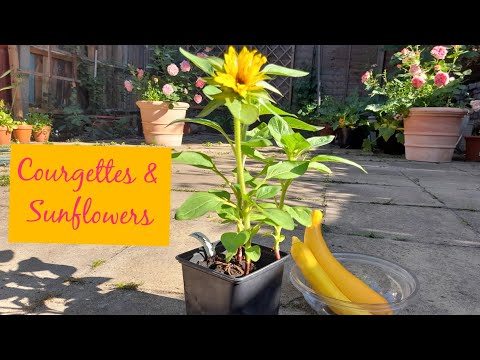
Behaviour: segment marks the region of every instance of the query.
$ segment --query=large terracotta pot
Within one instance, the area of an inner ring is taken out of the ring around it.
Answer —
[[[17,125],[17,126],[13,131],[13,137],[21,143],[29,143],[31,139],[32,132],[33,126],[31,125]]]
[[[185,118],[187,109],[189,108],[189,103],[177,102],[173,103],[158,101],[137,101],[136,104],[140,109],[144,136],[146,144],[152,144],[168,146],[178,146],[182,144],[183,133],[184,127],[184,123],[178,123],[167,127],[168,124],[175,120]]]
[[[34,132],[34,138],[36,142],[46,142],[50,139],[49,138],[51,131],[51,126],[44,126],[43,128],[39,130]]]
[[[424,108],[411,108],[409,115],[404,121],[405,149],[405,156],[407,160],[430,162],[451,162],[454,150],[458,140],[462,119],[468,111],[464,109],[443,107],[426,107]]]
[[[0,126],[0,145],[6,145],[10,144],[11,140],[11,135],[12,135],[11,131],[8,131],[8,128],[4,126]]]
[[[468,161],[480,161],[480,136],[465,136],[466,148],[466,155],[465,159]]]

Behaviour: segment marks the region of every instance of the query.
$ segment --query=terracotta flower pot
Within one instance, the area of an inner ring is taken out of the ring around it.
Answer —
[[[407,160],[430,162],[450,162],[458,139],[462,120],[467,111],[465,109],[442,107],[427,107],[423,108],[411,108],[409,115],[404,121],[405,149],[405,156]]]
[[[319,126],[325,127],[319,131],[319,136],[324,136],[335,135],[335,132],[330,124],[319,124]]]
[[[136,104],[140,109],[144,136],[146,144],[152,144],[168,146],[178,146],[182,144],[182,141],[184,129],[184,123],[178,123],[167,127],[168,124],[175,120],[185,118],[187,109],[189,108],[189,103],[177,102],[173,103],[158,101],[137,101]]]
[[[49,138],[51,131],[51,127],[49,126],[44,126],[43,128],[39,130],[34,132],[34,138],[36,142],[46,142],[50,139]]]
[[[21,143],[29,143],[32,135],[32,131],[33,127],[32,125],[17,125],[17,128],[13,130],[13,137]]]
[[[12,132],[7,130],[9,129],[8,128],[4,126],[0,126],[0,145],[6,145],[10,144]]]
[[[465,160],[468,161],[480,161],[480,136],[465,136],[466,146],[466,153]]]

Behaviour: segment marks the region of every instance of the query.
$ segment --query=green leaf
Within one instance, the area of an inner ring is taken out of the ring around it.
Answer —
[[[378,112],[382,110],[383,105],[381,104],[371,104],[369,105],[364,109],[367,110],[374,112]]]
[[[179,119],[172,122],[167,126],[180,122],[187,122],[194,123],[207,126],[216,130],[222,134],[230,144],[233,144],[232,140],[230,139],[221,126],[217,123],[207,119],[193,119],[188,118],[184,119]]]
[[[295,77],[300,77],[308,75],[309,73],[304,71],[298,70],[277,65],[273,64],[268,64],[263,68],[262,72],[263,72],[267,74],[284,76]]]
[[[226,191],[222,190],[209,190],[208,192],[215,195],[219,197],[228,200],[226,201],[230,200],[230,193]]]
[[[274,197],[281,189],[281,186],[275,186],[265,185],[261,187],[256,191],[256,198],[259,199],[265,199]]]
[[[281,117],[281,115],[294,117],[298,117],[294,114],[292,114],[285,111],[273,105],[273,104],[262,102],[260,106],[260,115],[264,115],[269,114],[275,115],[277,117]]]
[[[255,262],[259,260],[261,255],[261,250],[259,246],[257,245],[255,245],[248,248],[245,248],[245,254],[249,257],[251,261]]]
[[[289,158],[296,158],[301,152],[310,148],[311,146],[300,133],[294,133],[289,135],[285,135],[281,137],[281,142],[284,146],[284,148]]]
[[[225,104],[231,113],[233,117],[238,119],[244,124],[249,125],[253,123],[258,119],[259,115],[259,111],[257,107],[253,105],[244,103],[236,99],[227,99]]]
[[[315,148],[318,147],[323,146],[330,143],[334,140],[335,136],[331,135],[326,136],[312,137],[305,140],[311,145],[311,148]]]
[[[193,63],[199,68],[206,73],[212,76],[214,75],[214,69],[212,65],[207,59],[199,57],[187,51],[180,47],[179,49],[183,56],[184,56]]]
[[[224,104],[225,102],[224,100],[220,100],[212,99],[214,100],[210,100],[207,104],[198,115],[198,117],[203,117],[207,116],[211,113],[216,109]]]
[[[267,82],[265,81],[260,81],[256,83],[256,86],[260,86],[277,94],[281,96],[283,96],[283,94],[276,88]]]
[[[172,153],[171,157],[173,162],[178,163],[185,164],[201,168],[207,169],[211,169],[215,167],[211,158],[203,153],[187,151],[182,152]]]
[[[307,171],[309,162],[307,161],[283,161],[285,162],[280,162],[268,168],[266,176],[267,179],[271,178],[284,179],[292,179],[298,177],[302,175]]]
[[[211,85],[207,85],[204,89],[203,87],[203,93],[208,96],[211,96],[216,95],[222,93],[222,90],[215,86]]]
[[[322,129],[323,127],[311,125],[301,120],[295,118],[289,117],[283,117],[283,118],[292,129],[296,129],[308,131],[317,131]]]
[[[285,205],[284,204],[284,208],[292,217],[294,219],[300,224],[306,227],[307,227],[311,226],[312,220],[312,211],[310,208],[306,207],[298,206],[292,207]]]
[[[230,262],[234,255],[236,255],[237,252],[236,251],[234,252],[228,252],[227,250],[225,257],[225,259],[227,263]]]
[[[252,129],[247,131],[246,133],[246,137],[247,141],[253,138],[262,138],[269,139],[272,137],[269,130],[268,125],[263,122],[259,124],[259,125]]]
[[[221,204],[226,200],[219,197],[212,193],[206,192],[198,192],[191,195],[177,210],[175,214],[175,220],[185,220],[194,219],[202,216],[208,212],[214,210]]]
[[[310,161],[309,166],[308,165],[309,170],[316,170],[324,173],[328,173],[328,174],[332,173],[331,169],[329,168],[325,165],[321,163],[313,161]]]
[[[228,232],[221,235],[221,242],[227,251],[231,253],[235,253],[239,247],[243,246],[248,240],[249,238],[249,233],[245,231],[243,231],[238,233],[232,232]]]
[[[377,130],[379,131],[379,135],[382,136],[385,141],[389,141],[388,140],[395,132],[395,128],[391,127],[381,127]]]
[[[272,142],[270,140],[262,138],[257,138],[259,139],[253,139],[249,141],[243,142],[242,145],[243,147],[243,145],[254,148],[260,147],[264,147],[271,146],[272,144]]]
[[[16,86],[14,85],[9,85],[11,86],[7,86],[0,89],[0,91],[2,91],[12,89]]]
[[[280,146],[281,140],[282,136],[292,134],[294,133],[290,126],[280,117],[272,117],[268,123],[268,127],[272,136]]]
[[[0,75],[0,79],[1,79],[11,73],[12,70],[10,69],[8,70],[2,74]]]
[[[206,59],[214,68],[218,70],[222,69],[224,64],[224,60],[221,58],[213,56],[208,56]]]
[[[340,157],[328,155],[319,155],[309,160],[312,161],[331,162],[342,163],[354,166],[358,168],[364,172],[367,173],[363,168],[363,167],[358,164],[354,162]]]
[[[224,204],[225,205],[221,205],[219,209],[217,209],[217,214],[223,219],[235,221],[239,221],[239,215],[237,209],[234,208]]]
[[[241,145],[242,153],[248,157],[261,161],[267,160],[266,159],[263,155],[263,154],[253,148],[243,144]]]
[[[266,216],[277,225],[281,226],[287,230],[293,230],[295,226],[295,225],[292,218],[290,214],[289,214],[285,211],[275,208],[271,208],[273,209],[262,209],[262,213]]]

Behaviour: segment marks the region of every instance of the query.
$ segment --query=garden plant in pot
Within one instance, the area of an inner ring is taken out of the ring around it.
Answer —
[[[320,127],[319,135],[322,136],[335,135],[335,132],[332,126],[335,120],[333,117],[324,115],[320,117],[319,110],[319,106],[317,102],[311,102],[304,105],[297,113],[302,120],[310,124],[316,125]],[[326,96],[325,99],[329,99]]]
[[[29,115],[28,113],[25,121],[33,126],[33,130],[34,140],[37,142],[48,142],[52,127],[52,123],[53,121],[49,114],[38,111],[38,109],[31,109]]]
[[[29,143],[31,139],[32,134],[33,126],[25,121],[16,120],[18,121],[14,121],[13,134],[14,139],[20,143]]]
[[[186,151],[172,153],[172,160],[176,163],[186,164],[211,171],[220,177],[225,183],[225,187],[218,190],[195,192],[175,211],[175,220],[188,220],[198,218],[210,212],[216,212],[223,222],[230,225],[228,231],[220,235],[220,242],[213,246],[204,234],[194,233],[205,245],[178,255],[177,259],[182,265],[185,294],[187,314],[278,314],[284,262],[288,255],[280,250],[280,243],[284,240],[283,229],[294,230],[296,223],[308,227],[312,221],[312,212],[308,207],[287,205],[287,191],[294,180],[309,171],[327,173],[332,172],[323,162],[338,162],[353,165],[363,170],[360,166],[348,160],[335,156],[311,153],[317,148],[331,142],[334,136],[305,138],[294,130],[317,131],[317,127],[299,120],[296,116],[276,107],[268,91],[279,93],[277,89],[266,81],[275,76],[305,77],[305,72],[266,63],[267,59],[255,50],[251,51],[244,47],[238,54],[234,47],[229,47],[223,58],[209,56],[202,58],[181,49],[181,53],[208,75],[203,92],[210,100],[197,119],[178,119],[173,124],[184,121],[208,126],[220,132],[229,144],[235,160],[235,166],[230,174],[220,171],[208,155],[198,152]],[[229,110],[234,126],[234,139],[230,138],[218,123],[205,119],[211,112],[223,105]],[[252,241],[260,234],[274,238],[272,248],[258,245]],[[284,155],[265,155],[260,149],[275,144]],[[269,120],[250,130],[249,126],[257,122],[261,115],[270,116]]]
[[[0,145],[6,145],[10,144],[12,132],[15,124],[13,119],[8,108],[4,104],[3,100],[0,100]]]
[[[463,118],[467,113],[468,95],[466,91],[466,86],[462,84],[464,76],[471,74],[470,70],[463,71],[457,60],[463,55],[468,53],[463,45],[443,46],[436,46],[429,50],[416,45],[406,47],[392,56],[396,63],[397,71],[390,76],[385,72],[374,76],[371,70],[366,72],[361,78],[372,97],[377,97],[378,103],[370,105],[366,108],[377,113],[380,119],[377,126],[381,136],[387,141],[389,137],[395,134],[400,141],[401,133],[404,129],[405,153],[406,159],[410,160],[432,162],[450,162],[458,139]]]
[[[171,51],[166,47],[157,47],[154,51],[153,64],[146,70],[129,67],[133,79],[125,80],[124,85],[128,93],[134,91],[139,94],[140,100],[135,103],[140,109],[143,131],[146,143],[167,146],[177,146],[182,144],[184,129],[184,123],[178,123],[167,127],[173,120],[184,118],[192,100],[197,104],[202,104],[203,97],[198,93],[205,85],[204,80],[191,72],[191,64],[185,59],[177,64],[173,62],[174,58]]]

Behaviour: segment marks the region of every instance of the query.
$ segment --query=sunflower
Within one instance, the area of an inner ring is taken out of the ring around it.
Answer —
[[[267,61],[266,57],[264,56],[256,50],[249,51],[245,46],[238,55],[234,47],[230,46],[227,53],[224,54],[224,61],[223,72],[217,69],[214,79],[215,82],[221,85],[232,89],[244,98],[246,98],[249,91],[252,91],[262,89],[262,87],[257,85],[258,82],[267,78],[266,74],[260,71],[260,69]]]

